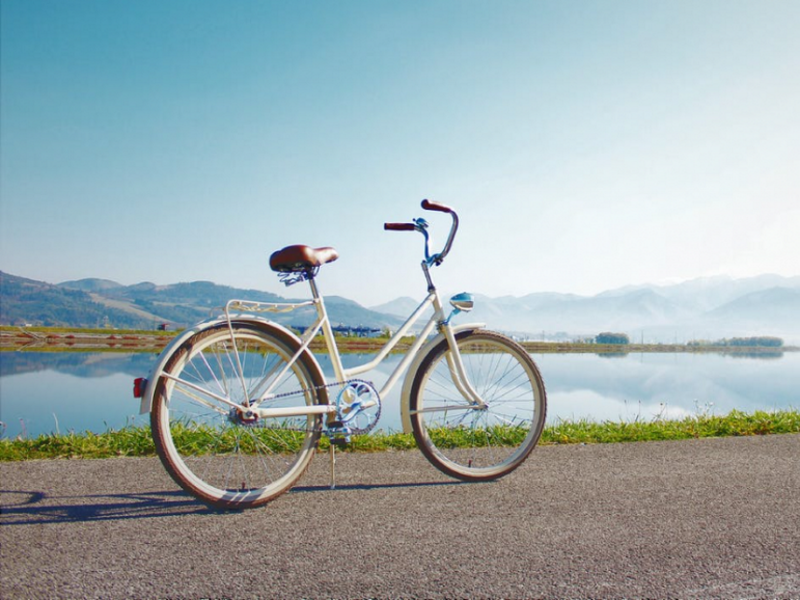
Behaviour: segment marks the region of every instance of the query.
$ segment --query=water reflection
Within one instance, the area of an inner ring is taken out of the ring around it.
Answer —
[[[123,373],[136,377],[152,368],[158,353],[75,352],[3,352],[0,356],[0,377],[45,371],[55,371],[80,377],[97,378]]]
[[[5,436],[12,437],[19,435],[33,437],[42,433],[80,431],[87,430],[97,432],[120,428],[130,424],[147,424],[147,417],[138,415],[138,402],[132,398],[132,378],[146,374],[154,363],[157,355],[148,353],[122,354],[106,352],[72,352],[68,353],[2,352],[0,356],[0,420],[6,424]]]
[[[548,394],[548,423],[562,419],[621,420],[652,419],[657,416],[678,418],[703,412],[724,414],[734,409],[745,411],[800,408],[800,353],[790,352],[780,356],[728,354],[546,354],[533,356],[544,377]],[[0,356],[0,419],[7,424],[6,436],[89,430],[99,432],[132,424],[147,424],[147,416],[138,415],[138,402],[132,398],[132,378],[148,374],[157,357],[155,353],[72,352],[68,353],[2,352]],[[396,431],[400,429],[399,404],[402,379],[383,401],[382,415],[377,429]],[[376,370],[360,378],[372,381],[379,391],[403,356],[391,354]],[[365,363],[374,357],[370,354],[348,354],[343,356],[346,368]],[[319,358],[327,379],[334,379],[329,357],[322,354]]]
[[[748,412],[800,407],[800,353],[789,353],[779,358],[760,355],[747,359],[739,354],[644,353],[610,358],[606,355],[582,354],[547,354],[534,356],[543,373],[548,390],[549,416],[557,418],[590,418],[594,420],[615,420],[652,419],[658,416],[679,418],[701,412],[724,414],[736,409]]]

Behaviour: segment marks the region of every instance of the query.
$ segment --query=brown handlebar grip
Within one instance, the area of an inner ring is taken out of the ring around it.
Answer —
[[[441,212],[452,213],[453,209],[445,205],[424,199],[421,204],[422,208],[426,210],[433,211],[437,211]]]
[[[384,230],[403,231],[412,231],[416,230],[416,226],[412,223],[384,223]]]

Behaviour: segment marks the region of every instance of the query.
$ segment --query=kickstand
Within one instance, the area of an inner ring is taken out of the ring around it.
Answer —
[[[331,483],[330,488],[331,490],[335,489],[335,464],[336,460],[335,453],[335,444],[331,443],[330,446],[330,479]]]

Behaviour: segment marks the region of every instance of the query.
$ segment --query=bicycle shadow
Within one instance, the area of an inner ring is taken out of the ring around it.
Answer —
[[[165,517],[194,514],[213,514],[218,512],[197,501],[181,490],[107,495],[63,496],[50,496],[43,491],[0,490],[0,525],[6,526],[40,524],[52,524]]]
[[[237,514],[241,511],[223,511],[207,506],[181,490],[159,491],[123,494],[107,494],[76,496],[51,496],[42,491],[12,490],[0,490],[0,526],[14,526],[38,524],[48,524],[158,518],[186,515],[214,515]],[[300,494],[325,492],[360,491],[380,489],[418,488],[465,485],[474,483],[457,481],[370,484],[366,483],[337,485],[333,488],[329,485],[296,486],[287,494]]]
[[[298,493],[320,492],[329,491],[350,491],[384,489],[411,488],[419,488],[451,486],[474,485],[477,483],[495,483],[493,482],[471,482],[453,480],[447,481],[404,483],[393,483],[371,484],[367,483],[353,484],[337,484],[333,486],[329,484],[325,485],[296,486],[290,490],[289,494]]]

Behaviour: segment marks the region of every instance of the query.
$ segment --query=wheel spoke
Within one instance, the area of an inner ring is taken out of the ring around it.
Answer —
[[[185,397],[190,399],[213,410],[217,410],[224,414],[228,413],[215,405],[208,401],[203,399],[201,395],[207,396],[222,403],[232,407],[237,407],[236,403],[232,402],[226,397],[219,395],[200,385],[192,383],[184,379],[165,373],[164,377],[176,383],[178,389]]]

